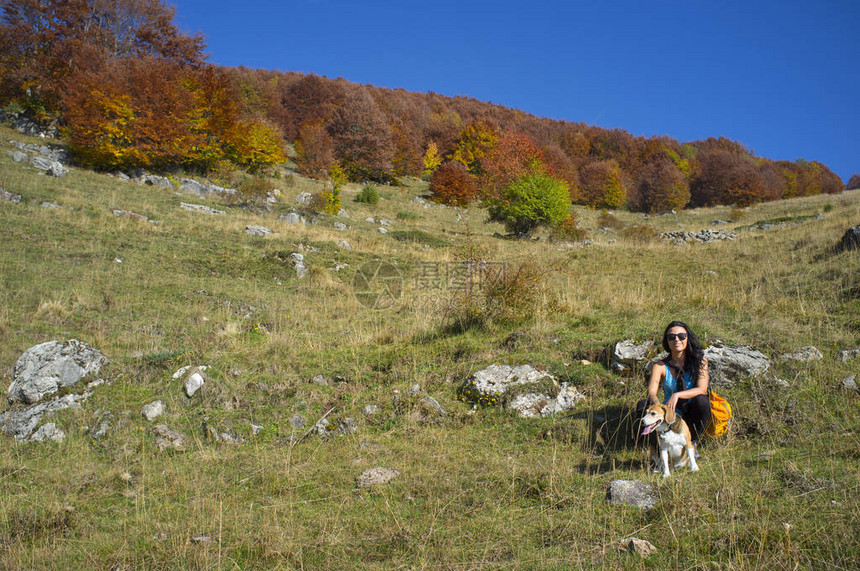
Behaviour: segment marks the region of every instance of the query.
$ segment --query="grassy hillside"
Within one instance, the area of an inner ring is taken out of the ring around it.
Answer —
[[[860,364],[840,362],[839,351],[860,346],[860,255],[831,251],[846,229],[860,223],[860,192],[767,203],[742,210],[720,207],[655,217],[618,212],[614,221],[588,209],[575,209],[591,244],[505,240],[480,209],[457,210],[413,201],[427,189],[419,180],[405,187],[383,187],[376,207],[351,201],[361,188],[350,184],[342,195],[349,219],[316,215],[317,223],[290,225],[279,217],[293,210],[298,193],[319,190],[315,183],[287,173],[268,182],[284,194],[269,212],[260,204],[197,198],[76,169],[62,179],[47,177],[7,156],[9,138],[24,139],[6,128],[0,130],[0,188],[23,196],[19,204],[0,202],[0,380],[7,386],[20,353],[39,342],[77,338],[102,350],[112,361],[101,373],[107,380],[80,409],[63,411],[55,420],[69,436],[61,443],[16,444],[5,435],[0,442],[0,567],[14,569],[538,569],[604,568],[849,569],[860,567],[859,397],[838,387]],[[687,321],[705,341],[749,345],[773,357],[812,344],[826,356],[808,365],[775,360],[774,371],[789,387],[765,379],[745,381],[724,392],[736,408],[736,426],[730,437],[704,445],[698,474],[677,473],[665,481],[645,469],[646,452],[631,446],[629,407],[645,394],[641,378],[613,375],[600,360],[604,347],[623,338],[658,339],[668,320]],[[588,396],[572,414],[543,419],[520,419],[494,408],[475,409],[457,400],[457,386],[472,373],[494,363],[533,364],[574,385]],[[472,257],[521,276],[505,308],[487,307],[481,291],[457,292],[453,278],[439,276]],[[614,479],[642,479],[659,485],[660,507],[647,511],[606,503],[607,484]],[[355,275],[380,266],[392,264],[393,305],[373,309],[355,293]],[[167,411],[158,421],[192,438],[188,452],[160,451],[140,408],[159,398]],[[709,228],[736,230],[735,240],[677,247],[648,233]],[[209,365],[203,391],[189,400],[171,374],[182,365]],[[353,434],[320,438],[309,430],[323,415],[334,424],[351,417],[359,427]],[[377,465],[401,472],[387,485],[359,489],[356,476]],[[645,560],[618,550],[619,541],[632,535],[652,542],[660,553]],[[245,442],[236,446],[205,439],[204,423],[234,430]],[[207,204],[228,213],[216,217],[182,210],[180,202]],[[448,413],[442,417],[421,405],[420,396],[433,396]],[[298,279],[290,254],[303,253],[308,276]],[[274,235],[255,238],[244,233],[247,225],[266,225]],[[160,223],[113,215],[113,208],[136,212]],[[111,427],[101,438],[90,435],[104,419]],[[758,222],[788,221],[770,230],[755,229]],[[380,409],[369,417],[362,410],[371,403]],[[393,221],[381,234],[379,219]]]

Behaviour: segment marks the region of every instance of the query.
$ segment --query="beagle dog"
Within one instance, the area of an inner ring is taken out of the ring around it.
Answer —
[[[670,473],[669,464],[670,458],[673,462],[673,467],[678,468],[689,465],[690,471],[699,471],[695,458],[695,449],[691,440],[691,434],[687,425],[682,418],[678,417],[675,412],[666,405],[650,405],[641,421],[644,427],[641,434],[646,435],[656,430],[658,438],[663,477],[668,477]]]

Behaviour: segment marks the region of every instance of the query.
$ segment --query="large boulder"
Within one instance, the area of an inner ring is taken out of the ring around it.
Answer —
[[[616,371],[620,372],[629,369],[633,369],[641,367],[647,363],[649,354],[654,346],[653,341],[647,340],[641,343],[629,339],[616,343],[613,349],[611,363],[611,368]]]
[[[96,375],[107,359],[100,351],[76,339],[65,342],[51,341],[34,346],[23,353],[14,366],[12,383],[6,391],[10,402],[36,403],[46,396],[55,393],[62,388],[74,386],[85,377]]]
[[[731,387],[737,380],[760,376],[769,370],[770,359],[759,351],[746,347],[737,347],[727,346],[720,343],[715,343],[704,349],[704,355],[708,361],[710,380],[711,384],[716,387]]]
[[[80,407],[80,403],[87,399],[92,393],[88,391],[83,394],[69,394],[21,409],[12,409],[0,415],[0,430],[13,437],[18,441],[42,440],[45,438],[34,438],[39,424],[44,416],[50,416],[55,412],[61,410]]]
[[[846,251],[860,248],[860,225],[858,225],[848,229],[841,240],[836,246],[836,251],[840,253]]]
[[[58,161],[39,156],[40,157],[32,157],[31,162],[32,166],[39,170],[43,171],[50,176],[59,177],[65,176],[69,171],[63,164]]]
[[[549,373],[535,369],[532,365],[527,364],[514,367],[503,365],[492,365],[475,373],[460,387],[460,396],[461,400],[484,405],[497,405],[505,403],[508,409],[516,412],[521,417],[535,417],[548,416],[571,409],[585,396],[566,383],[560,383]]]

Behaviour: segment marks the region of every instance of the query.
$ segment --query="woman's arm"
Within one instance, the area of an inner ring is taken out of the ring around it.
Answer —
[[[660,383],[665,375],[666,367],[663,363],[657,363],[652,368],[651,374],[648,385],[647,398],[649,405],[660,404],[658,397],[658,392]]]
[[[690,389],[674,393],[667,404],[673,411],[679,399],[690,399],[700,395],[707,395],[709,383],[709,376],[707,359],[703,357],[700,368],[696,386]]]

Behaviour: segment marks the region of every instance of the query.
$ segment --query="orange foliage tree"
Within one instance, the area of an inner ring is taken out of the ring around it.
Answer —
[[[604,208],[615,209],[625,207],[627,194],[619,167],[614,160],[607,161],[593,161],[585,165],[580,171],[579,176],[580,180],[581,200],[584,204],[596,208]]]
[[[301,172],[317,179],[324,179],[335,161],[333,143],[322,120],[318,120],[301,125],[299,129],[298,138],[295,145],[297,153],[296,162]]]
[[[694,206],[703,206],[719,204],[729,204],[748,205],[762,200],[765,194],[764,182],[754,161],[748,154],[726,149],[723,145],[706,147],[698,153],[698,172],[690,183],[691,201]]]
[[[475,179],[460,161],[448,161],[437,167],[430,177],[431,200],[445,204],[455,206],[464,206],[478,198],[478,186]]]
[[[638,208],[644,211],[653,212],[664,212],[675,209],[679,210],[685,207],[690,201],[690,194],[688,182],[669,155],[662,158],[657,158],[645,167],[642,178],[639,184]]]
[[[391,129],[368,90],[362,87],[354,90],[344,101],[342,106],[337,109],[332,120],[328,125],[328,131],[333,141],[336,155],[350,179],[357,180],[366,178],[371,180],[384,179],[392,168],[393,145]]]
[[[3,41],[0,45],[0,66],[5,70],[0,87],[0,102],[16,101],[38,118],[39,114],[55,114],[60,111],[64,82],[72,73],[101,70],[112,59],[153,57],[182,65],[202,66],[204,43],[202,37],[184,35],[173,23],[174,9],[160,0],[15,0],[2,3]]]
[[[532,138],[523,133],[504,133],[495,145],[482,161],[483,173],[481,177],[482,189],[486,196],[494,196],[503,188],[511,184],[516,180],[532,173],[536,167],[544,165],[544,154]]]
[[[135,58],[115,61],[100,72],[80,72],[71,77],[64,91],[64,101],[72,152],[84,163],[99,169],[133,168],[140,167],[162,169],[182,167],[205,172],[226,158],[253,171],[283,160],[280,136],[273,127],[260,119],[240,118],[230,87],[225,78],[212,68],[196,70],[152,58]]]

